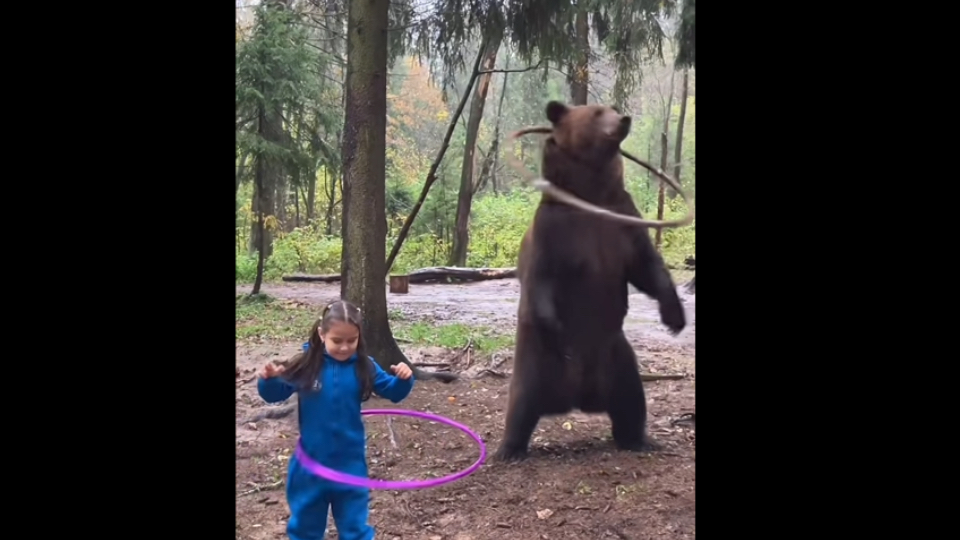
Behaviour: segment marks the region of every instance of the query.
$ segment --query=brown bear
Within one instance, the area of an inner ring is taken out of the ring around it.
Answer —
[[[541,416],[564,414],[576,408],[587,413],[606,413],[611,420],[613,440],[620,449],[655,450],[660,446],[646,437],[646,402],[636,357],[622,329],[628,309],[628,283],[658,302],[661,320],[675,336],[686,326],[686,315],[671,276],[653,245],[646,227],[621,223],[543,196],[521,244],[517,271],[521,286],[513,376],[511,381],[504,437],[493,458],[504,462],[526,458],[530,437]],[[541,174],[554,185],[587,202],[620,214],[642,217],[624,185],[620,145],[630,132],[631,118],[603,105],[568,106],[552,100],[545,109],[553,130],[544,143]]]

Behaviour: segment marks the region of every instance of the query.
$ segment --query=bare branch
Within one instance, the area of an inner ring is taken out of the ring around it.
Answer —
[[[521,73],[530,71],[541,67],[543,60],[541,59],[537,64],[523,68],[513,69],[499,69],[483,70],[479,71],[479,74],[498,73]]]

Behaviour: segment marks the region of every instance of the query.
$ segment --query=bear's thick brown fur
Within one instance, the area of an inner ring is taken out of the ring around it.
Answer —
[[[514,461],[526,457],[530,437],[541,416],[563,414],[575,409],[590,413],[606,412],[611,420],[614,441],[620,448],[636,450],[654,449],[658,446],[646,437],[646,402],[635,354],[622,329],[628,308],[628,283],[658,302],[662,322],[676,335],[686,326],[686,316],[674,283],[645,227],[620,223],[544,196],[522,241],[517,270],[521,286],[514,365],[503,441],[493,458]],[[600,105],[568,106],[552,100],[545,109],[554,130],[544,143],[542,175],[556,186],[592,204],[623,214],[642,217],[624,186],[620,144],[629,134],[631,119],[612,108]]]

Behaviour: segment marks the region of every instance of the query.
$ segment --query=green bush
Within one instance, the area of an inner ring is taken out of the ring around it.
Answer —
[[[499,195],[485,194],[474,201],[470,227],[471,235],[467,264],[472,267],[511,267],[516,265],[520,242],[533,217],[540,193],[530,190],[516,190],[508,194]],[[273,255],[265,262],[264,280],[277,281],[282,275],[293,273],[327,274],[340,272],[341,238],[323,235],[319,226],[299,228],[275,238]],[[411,234],[405,241],[392,269],[392,273],[406,273],[419,268],[446,264],[450,247],[446,241],[432,232],[418,235]],[[666,262],[677,266],[682,265],[684,258],[695,253],[695,223],[689,226],[663,230],[662,252]],[[236,261],[236,280],[241,283],[251,283],[255,278],[257,256],[238,250]],[[656,218],[656,196],[643,191],[634,197],[648,219]],[[665,220],[681,218],[687,210],[681,198],[669,199],[665,203]],[[386,241],[387,254],[395,241],[392,235]],[[656,231],[649,230],[652,239]]]

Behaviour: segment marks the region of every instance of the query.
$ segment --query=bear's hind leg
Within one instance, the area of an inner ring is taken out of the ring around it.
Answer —
[[[646,431],[646,405],[645,394],[637,365],[635,354],[625,336],[621,335],[611,352],[609,377],[610,397],[607,412],[611,422],[614,442],[620,449],[636,451],[655,451],[661,449],[660,445],[648,437]]]
[[[500,446],[493,456],[494,460],[505,462],[521,461],[527,457],[529,442],[533,432],[539,420],[540,414],[534,393],[529,389],[519,385],[510,389],[509,403],[505,423],[504,437]]]

